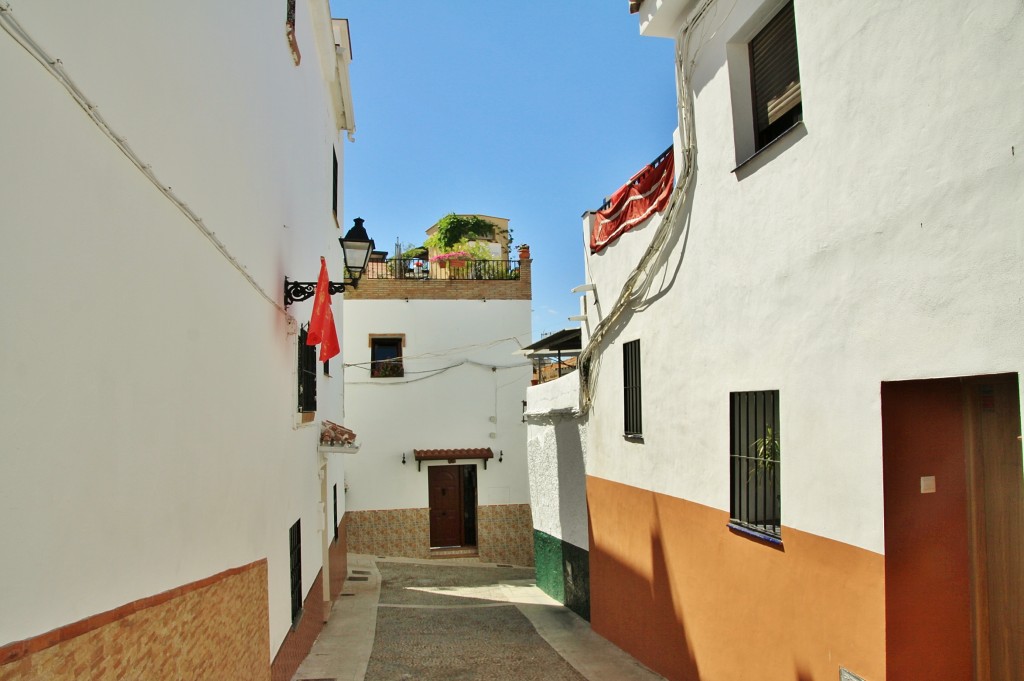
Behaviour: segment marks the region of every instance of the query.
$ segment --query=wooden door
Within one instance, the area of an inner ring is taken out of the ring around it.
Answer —
[[[428,473],[430,520],[430,548],[462,546],[464,538],[463,533],[463,492],[461,467],[457,465],[429,466]]]
[[[886,678],[895,681],[970,681],[973,677],[970,581],[967,516],[967,494],[962,389],[958,379],[882,383],[882,422],[885,558]]]
[[[972,557],[972,579],[975,596],[973,613],[976,642],[976,678],[980,681],[1024,680],[1024,540],[1024,473],[1022,469],[1021,430],[1018,382],[1015,375],[976,378],[965,383],[965,402],[967,421],[968,476],[971,498],[969,521]]]
[[[1018,381],[1013,375],[883,383],[882,389],[883,471],[885,546],[887,678],[962,681],[1018,681],[1024,678],[1024,565],[1021,548],[1024,537],[1024,481],[1022,475]]]

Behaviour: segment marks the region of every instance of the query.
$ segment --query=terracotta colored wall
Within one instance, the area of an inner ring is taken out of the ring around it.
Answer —
[[[323,573],[322,568],[309,590],[303,603],[303,613],[296,628],[289,632],[273,660],[271,681],[289,681],[308,654],[324,626]],[[339,537],[337,542],[332,542],[329,548],[330,572],[330,585],[333,611],[335,607],[333,600],[340,595],[347,573],[346,531],[348,514],[339,523]]]
[[[162,679],[270,679],[267,577],[267,566],[264,560],[115,609],[34,638],[0,648],[0,681],[60,681]]]
[[[317,637],[323,628],[323,600],[322,585],[323,571],[320,570],[303,603],[303,611],[297,626],[289,632],[274,658],[271,670],[271,681],[289,681],[309,652]]]
[[[971,679],[973,674],[973,657],[967,527],[965,444],[962,388],[958,379],[882,383],[885,520],[887,647],[887,668],[890,679]],[[935,476],[936,492],[922,495],[921,491],[921,476]]]
[[[884,561],[881,555],[785,527],[780,550],[727,530],[727,512],[589,476],[587,488],[591,520],[590,554],[591,622],[595,630],[671,681],[728,680],[750,678],[803,681],[836,679],[842,666],[872,681],[885,679]]]

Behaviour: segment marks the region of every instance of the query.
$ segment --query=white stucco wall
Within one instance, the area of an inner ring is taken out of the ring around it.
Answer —
[[[0,252],[0,307],[4,340],[0,361],[0,543],[6,548],[0,566],[0,646],[241,565],[268,558],[272,655],[289,629],[288,528],[302,518],[303,588],[307,591],[320,566],[320,490],[317,475],[317,425],[296,426],[295,341],[283,311],[272,303],[105,137],[61,85],[5,33],[0,33],[0,87],[5,93],[0,152],[0,191],[5,240]],[[245,3],[126,4],[106,1],[91,3],[16,3],[16,18],[62,65],[111,126],[204,223],[263,291],[279,303],[283,276],[315,281],[321,255],[342,261],[331,211],[331,148],[344,160],[322,65],[315,54],[309,4],[298,3],[297,32],[304,59],[294,67],[283,32],[284,7],[255,8]],[[320,379],[318,416],[341,422],[343,383],[340,366],[334,377]],[[309,320],[310,300],[288,310],[301,321]],[[343,481],[343,463],[331,465],[330,483]],[[334,313],[343,323],[339,296]]]
[[[558,379],[530,387],[527,392],[528,449],[531,507],[535,529],[584,549],[589,549],[586,489],[586,469],[587,433],[584,419],[579,410],[579,374],[574,372]]]
[[[348,462],[349,491],[348,501],[351,511],[428,507],[427,464],[418,473],[413,449],[467,448],[492,447],[495,457],[486,466],[478,465],[478,500],[480,505],[529,503],[526,454],[526,426],[522,421],[524,395],[530,380],[530,364],[515,352],[530,342],[530,301],[496,300],[346,300],[345,305],[344,344],[346,368],[346,420],[358,434],[362,452]],[[403,350],[405,376],[401,378],[369,378],[370,334],[404,334],[407,342]],[[458,464],[482,463],[462,459]],[[498,462],[499,450],[504,453],[502,463]],[[405,451],[407,464],[400,463]]]
[[[649,308],[631,317],[605,348],[590,426],[588,473],[727,510],[728,506],[729,391],[779,389],[781,407],[783,524],[879,552],[883,551],[880,382],[888,380],[1024,371],[1024,236],[1023,109],[1015,105],[1024,57],[1024,19],[1018,1],[999,0],[968,14],[953,0],[832,5],[795,1],[804,126],[738,171],[732,91],[744,85],[730,82],[726,44],[750,33],[751,17],[768,6],[752,0],[716,4],[697,33],[705,38],[694,74],[698,161],[688,222],[678,230]],[[586,260],[603,311],[610,308],[629,271],[649,242],[656,220]],[[644,444],[626,442],[621,435],[621,343],[639,338],[642,352]],[[690,3],[665,3],[668,12]],[[592,325],[599,318],[591,296]]]

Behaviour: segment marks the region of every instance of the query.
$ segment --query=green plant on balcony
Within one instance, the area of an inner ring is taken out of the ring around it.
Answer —
[[[477,216],[461,216],[450,213],[438,221],[436,231],[423,243],[426,247],[443,253],[453,251],[461,243],[470,241],[476,238],[491,239],[497,238],[498,227],[493,223]],[[507,232],[502,236],[508,236]]]

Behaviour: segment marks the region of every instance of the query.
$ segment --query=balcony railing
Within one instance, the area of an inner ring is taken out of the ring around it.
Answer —
[[[520,276],[520,260],[451,260],[440,262],[430,262],[425,259],[392,258],[384,261],[372,261],[368,263],[364,277],[370,279],[437,280],[518,280]]]

